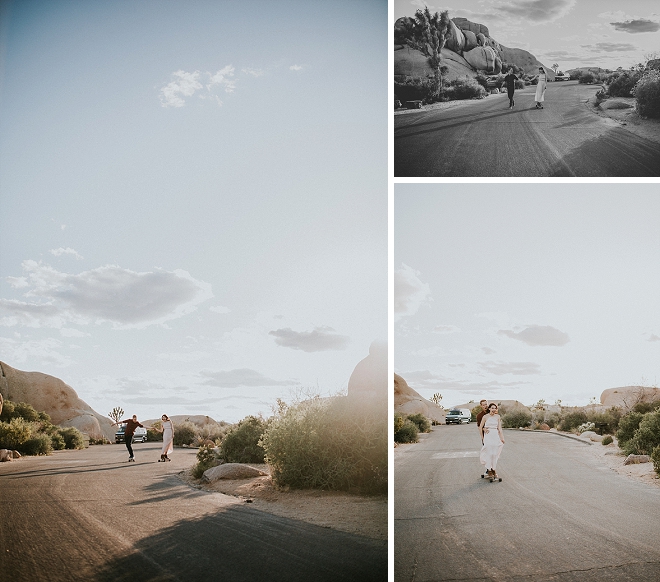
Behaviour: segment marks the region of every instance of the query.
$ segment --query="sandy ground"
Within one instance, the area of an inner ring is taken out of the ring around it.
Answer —
[[[602,109],[600,106],[596,105],[594,100],[590,98],[589,103],[592,110],[602,117],[608,118],[615,121],[621,127],[639,136],[660,144],[660,119],[642,118],[635,112],[634,108],[620,109]],[[612,98],[604,102],[613,101],[627,103],[634,107],[635,103],[635,98],[620,98]]]
[[[654,472],[653,462],[627,465],[623,465],[626,455],[618,448],[616,441],[608,445],[603,445],[599,442],[595,442],[590,446],[583,446],[584,454],[590,456],[617,473],[634,480],[643,482],[656,487],[660,487],[660,477]]]
[[[218,480],[211,484],[203,484],[193,478],[190,470],[179,473],[178,477],[191,486],[207,491],[214,491],[242,499],[256,509],[280,516],[375,539],[387,540],[388,530],[388,511],[387,496],[363,496],[341,492],[310,490],[279,490],[274,487],[270,476],[265,476],[239,480]],[[249,465],[269,473],[269,465],[261,464]]]

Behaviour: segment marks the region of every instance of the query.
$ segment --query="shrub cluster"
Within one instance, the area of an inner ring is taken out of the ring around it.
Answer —
[[[444,90],[444,97],[450,100],[475,99],[480,99],[485,98],[488,94],[487,90],[476,80],[473,78],[467,78],[465,79],[458,79],[452,80]]]
[[[186,420],[186,421],[174,425],[173,445],[177,446],[181,446],[185,445],[188,446],[192,444],[196,437],[197,431],[199,430],[197,426],[191,422]],[[161,439],[162,441],[162,434]]]
[[[202,445],[199,449],[196,456],[197,461],[192,470],[193,478],[200,479],[205,471],[220,464],[221,462],[219,457],[216,453],[214,448],[210,445]]]
[[[281,402],[278,413],[272,419],[261,440],[274,482],[278,487],[287,486],[298,488],[316,488],[336,490],[356,489],[366,493],[384,493],[387,489],[388,447],[387,414],[382,402],[373,403],[350,397],[336,397],[323,399],[317,397],[289,406]]]
[[[430,79],[415,77],[410,77],[399,82],[395,81],[394,86],[394,91],[397,99],[404,103],[407,101],[421,100],[426,103],[431,102],[434,94],[434,82]]]
[[[612,443],[613,442],[613,438],[611,435],[607,435],[601,440],[602,445],[608,445]]]
[[[576,410],[567,413],[563,416],[559,424],[558,429],[562,431],[569,432],[573,431],[583,424],[588,421],[586,412],[582,410]]]
[[[260,417],[252,416],[248,416],[242,420],[231,428],[222,441],[220,447],[220,455],[225,461],[235,463],[264,463],[265,449],[259,444],[260,440],[268,425],[267,421]]]
[[[514,410],[504,413],[501,418],[503,428],[525,428],[530,426],[532,421],[532,414],[525,410]]]
[[[632,91],[641,76],[641,74],[637,72],[632,72],[626,71],[621,73],[611,80],[608,89],[610,96],[615,97],[632,97]]]
[[[405,415],[399,412],[395,412],[394,419],[394,440],[398,443],[418,443],[419,427]]]
[[[427,418],[423,414],[419,413],[418,414],[408,415],[407,419],[415,424],[420,432],[427,433],[431,432],[431,424]]]
[[[593,72],[589,71],[583,71],[578,78],[578,82],[581,84],[591,84],[595,83],[598,79],[596,75]]]
[[[637,112],[642,116],[656,118],[660,117],[660,71],[652,69],[645,72],[635,85],[631,92],[635,96],[636,100]]]

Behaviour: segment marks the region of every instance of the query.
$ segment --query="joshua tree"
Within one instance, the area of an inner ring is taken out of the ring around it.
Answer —
[[[436,393],[429,399],[437,405],[440,406],[440,403],[443,397],[442,396],[440,393]]]
[[[557,70],[559,69],[559,64],[556,63],[552,65],[552,69],[554,70],[555,74],[557,74]]]
[[[124,414],[124,410],[120,407],[115,407],[108,415],[115,423],[119,422]]]
[[[427,6],[422,10],[417,10],[414,19],[409,20],[402,32],[403,37],[411,48],[418,50],[427,57],[427,61],[434,73],[434,91],[438,92],[442,85],[442,74],[447,71],[447,67],[441,64],[441,51],[445,44],[450,21],[448,11],[438,12],[432,15]]]

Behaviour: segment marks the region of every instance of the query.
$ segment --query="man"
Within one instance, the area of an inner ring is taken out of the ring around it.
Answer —
[[[479,431],[480,437],[482,441],[482,447],[484,443],[481,434],[481,429],[479,428],[482,420],[485,415],[488,414],[488,401],[485,399],[480,400],[480,405],[482,409],[476,416],[476,424]],[[486,467],[483,477],[489,477],[488,472]],[[484,433],[488,433],[488,429],[484,427]]]
[[[512,66],[508,71],[508,73],[504,79],[504,83],[506,84],[508,97],[510,102],[509,109],[512,109],[514,106],[514,99],[513,99],[515,88],[515,81],[519,78],[514,74]]]
[[[135,431],[137,427],[146,428],[141,424],[137,421],[137,415],[133,415],[131,419],[115,422],[112,426],[120,424],[126,424],[124,435],[125,442],[127,449],[129,453],[129,462],[135,462],[134,455],[132,447],[132,439]]]

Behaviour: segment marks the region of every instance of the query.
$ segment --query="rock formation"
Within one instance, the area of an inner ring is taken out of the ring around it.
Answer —
[[[78,396],[75,390],[58,378],[39,372],[26,372],[15,369],[4,362],[0,362],[0,392],[5,399],[14,402],[24,402],[30,404],[38,411],[43,411],[49,415],[53,424],[63,426],[71,426],[90,436],[98,438],[103,434],[109,439],[114,439],[114,430],[109,419],[100,415],[82,400]]]
[[[388,384],[388,354],[387,345],[385,342],[373,341],[369,349],[369,354],[356,365],[348,381],[348,397],[364,396],[381,399],[387,402]]]
[[[219,479],[245,479],[268,475],[265,472],[245,464],[237,463],[227,463],[211,468],[204,472],[201,481],[207,483],[211,483]]]
[[[625,410],[629,410],[636,404],[642,402],[652,402],[660,400],[660,389],[656,387],[634,386],[621,387],[608,389],[602,392],[600,399],[601,406],[604,408],[609,408],[613,406],[620,407]]]
[[[540,62],[530,53],[521,49],[509,48],[502,45],[490,36],[489,30],[485,25],[472,22],[464,18],[451,18],[445,45],[441,52],[442,64],[449,68],[445,78],[452,79],[468,76],[475,77],[477,70],[489,74],[500,74],[502,70],[502,63],[514,64],[524,70],[527,75],[534,76],[538,74],[539,67],[543,65],[550,80],[554,80],[554,72]],[[429,76],[433,73],[425,58],[420,52],[405,46],[403,40],[405,28],[413,21],[408,17],[402,17],[397,20],[394,26],[395,34],[395,47],[394,70],[395,77]]]
[[[445,411],[439,406],[423,397],[413,389],[409,387],[406,381],[398,374],[394,374],[394,411],[406,414],[416,414],[420,413],[429,419],[438,422],[443,423],[445,418]]]

